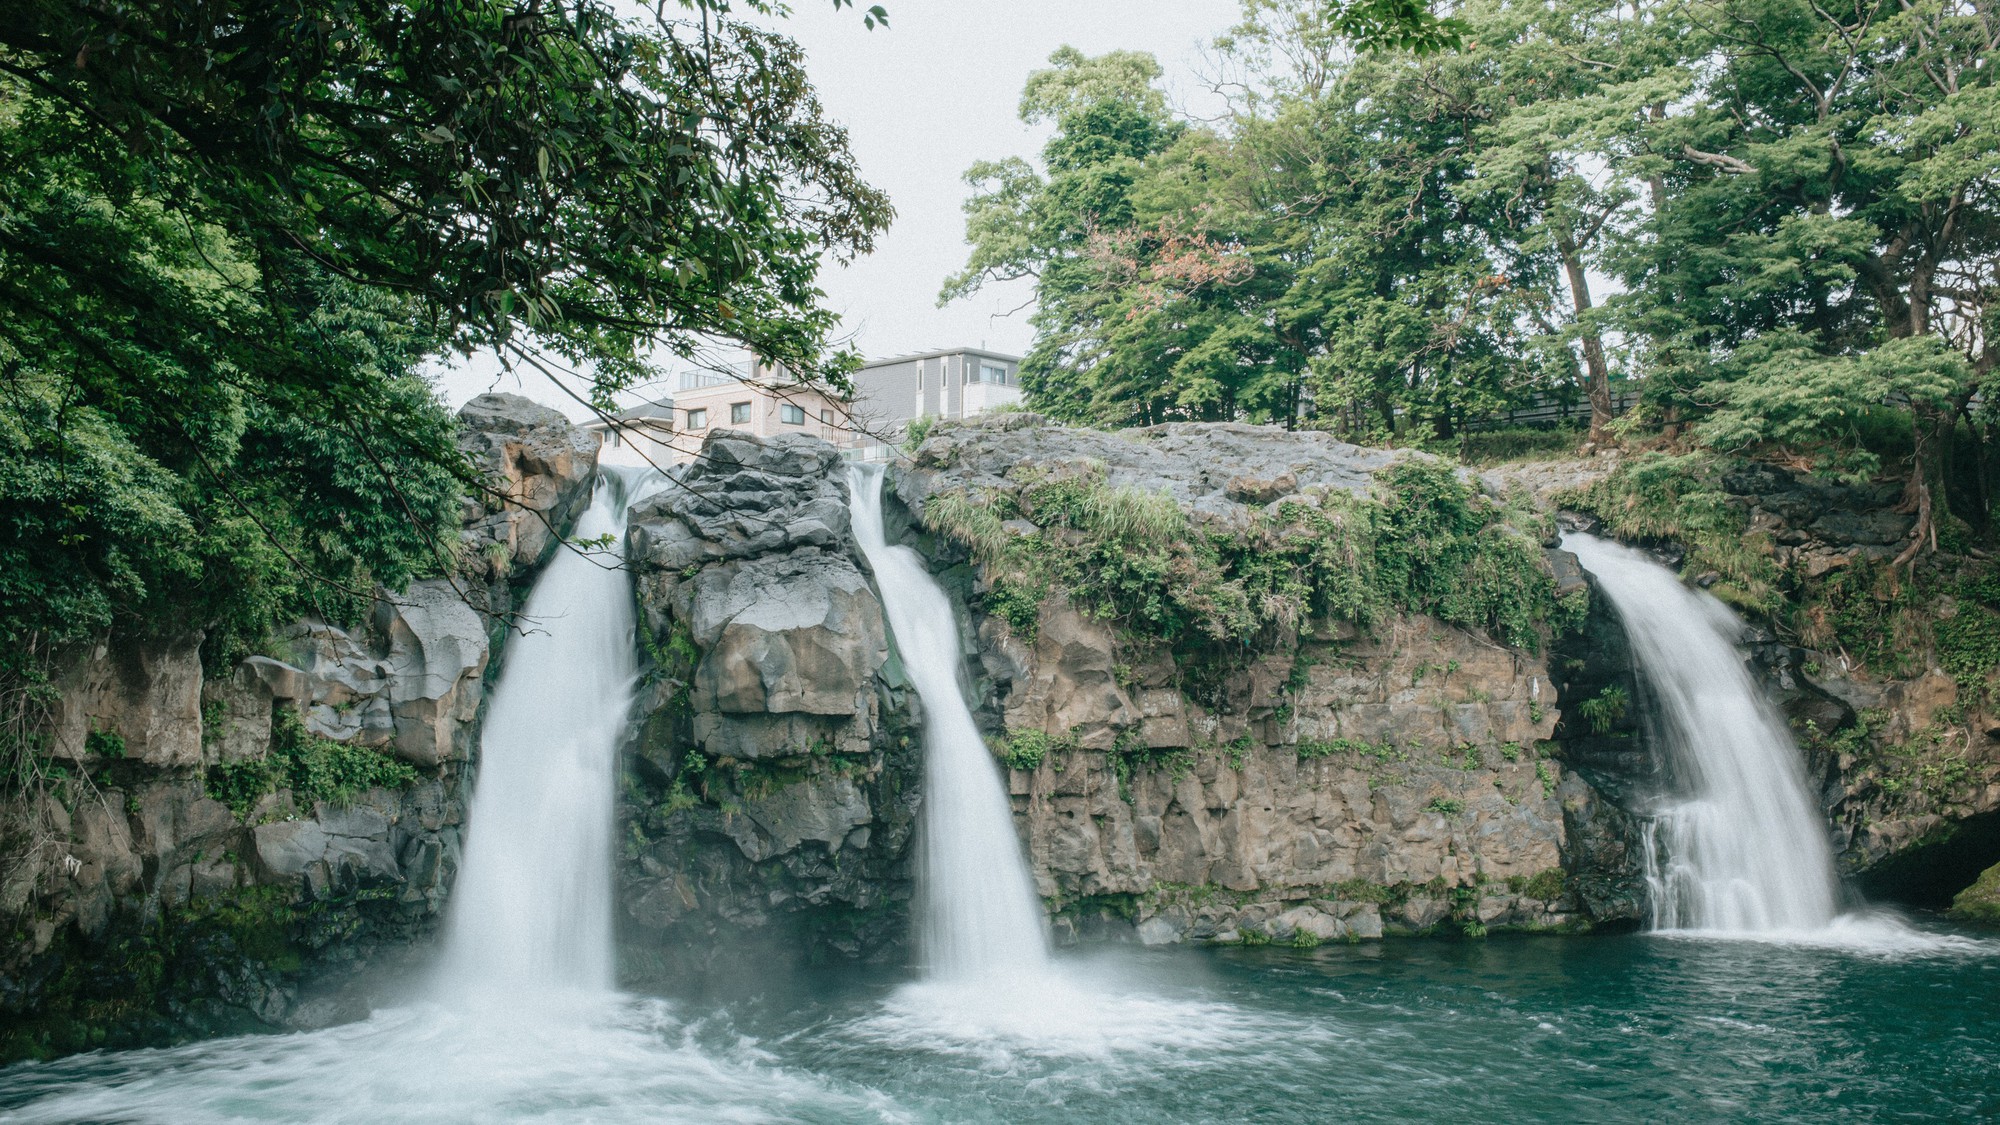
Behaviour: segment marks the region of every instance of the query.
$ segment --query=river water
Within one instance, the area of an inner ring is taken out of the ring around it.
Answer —
[[[91,1055],[0,1070],[0,1121],[636,1122],[671,1121],[929,1122],[1226,1121],[1419,1118],[1772,1121],[1842,1118],[1964,1119],[2000,1113],[2000,945],[1954,937],[1918,957],[1665,935],[1386,942],[1295,951],[1104,948],[1055,961],[1103,990],[1151,997],[1146,1009],[1047,1011],[1040,1035],[960,1041],[899,1020],[908,977],[826,971],[807,984],[715,1005],[617,998],[572,1024],[477,1022],[444,1007],[403,1008],[333,1031],[224,1040],[168,1050]]]

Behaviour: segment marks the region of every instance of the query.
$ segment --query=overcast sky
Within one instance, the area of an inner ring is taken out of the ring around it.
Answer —
[[[808,68],[828,115],[848,128],[852,148],[866,179],[889,193],[898,215],[872,255],[845,268],[830,265],[821,281],[855,346],[869,358],[961,346],[980,346],[1019,355],[1032,339],[1022,304],[1032,296],[1025,282],[992,288],[940,310],[935,303],[943,278],[965,264],[962,204],[968,192],[961,173],[976,160],[1038,154],[1047,127],[1030,129],[1015,116],[1022,84],[1056,48],[1068,43],[1092,55],[1115,49],[1149,50],[1161,60],[1174,101],[1202,111],[1213,104],[1200,82],[1203,46],[1235,22],[1238,0],[884,0],[891,26],[868,31],[854,10],[833,11],[831,0],[794,0],[795,13],[782,24],[807,50]],[[511,390],[581,417],[581,409],[535,374],[518,381],[477,359],[440,373],[440,391],[453,408],[486,389]]]

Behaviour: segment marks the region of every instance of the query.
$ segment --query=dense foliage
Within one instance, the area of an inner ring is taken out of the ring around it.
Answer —
[[[1017,489],[980,494],[954,490],[930,498],[925,524],[964,545],[984,566],[991,586],[985,607],[1031,640],[1045,593],[1060,588],[1083,607],[1141,636],[1157,638],[1184,654],[1268,645],[1319,618],[1371,625],[1393,611],[1421,613],[1490,633],[1502,642],[1536,650],[1545,629],[1571,625],[1583,606],[1558,600],[1534,541],[1507,526],[1504,513],[1467,486],[1441,461],[1414,458],[1381,474],[1377,500],[1362,500],[1335,489],[1311,500],[1291,499],[1255,515],[1247,530],[1195,528],[1170,496],[1110,486],[1095,469],[1050,472],[1024,464],[1009,474]],[[1029,521],[1035,530],[1005,526],[1016,519]]]
[[[424,361],[445,351],[492,347],[513,363],[588,365],[600,400],[644,370],[647,357],[725,336],[793,369],[836,379],[852,360],[823,348],[832,321],[812,283],[823,255],[864,251],[888,214],[883,197],[859,181],[842,131],[823,119],[793,44],[704,0],[685,0],[636,22],[593,0],[380,4],[357,0],[137,0],[0,1],[0,546],[0,684],[11,746],[26,746],[52,661],[74,643],[109,632],[206,634],[210,658],[229,659],[287,614],[350,619],[375,588],[451,568],[461,493],[481,487],[456,449],[454,424],[419,373]]]
[[[1586,403],[1593,440],[1608,440],[1619,385],[1641,391],[1633,426],[1726,452],[1773,451],[1847,478],[1913,466],[1908,504],[1920,517],[1910,549],[1931,547],[1946,502],[1985,529],[1995,420],[1979,391],[1998,356],[1987,335],[2000,239],[2000,107],[1989,57],[2000,38],[2000,15],[1977,4],[1710,0],[1647,2],[1476,0],[1452,8],[1455,50],[1351,52],[1338,14],[1307,0],[1245,0],[1243,24],[1217,43],[1231,113],[1221,122],[1189,118],[1168,107],[1148,56],[1060,51],[1026,85],[1021,116],[1056,126],[1038,167],[1019,160],[974,166],[968,268],[946,285],[947,299],[996,279],[1033,278],[1040,299],[1022,379],[1033,407],[1065,419],[1113,426],[1179,419],[1249,419],[1336,429],[1359,440],[1456,441],[1516,409]],[[1904,431],[1886,464],[1878,420],[1887,410]]]

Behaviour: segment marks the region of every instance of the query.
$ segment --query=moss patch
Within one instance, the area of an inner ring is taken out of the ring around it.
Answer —
[[[1557,598],[1535,541],[1515,526],[1540,517],[1506,510],[1466,485],[1444,462],[1419,458],[1381,473],[1375,502],[1339,491],[1281,502],[1240,530],[1197,531],[1171,497],[1107,485],[1100,465],[1053,471],[1037,466],[1015,465],[1007,490],[942,492],[926,502],[925,527],[959,544],[984,566],[992,586],[985,605],[1020,634],[1030,630],[1041,595],[1060,588],[1082,608],[1133,633],[1167,642],[1179,659],[1198,659],[1202,651],[1273,647],[1311,617],[1370,625],[1393,611],[1420,613],[1488,633],[1508,644],[1539,650],[1545,630],[1570,628],[1581,619],[1582,603]],[[1026,519],[1035,530],[1020,533],[1006,524]]]
[[[1949,917],[1992,925],[2000,925],[2000,863],[1985,870],[1974,883],[1956,895],[1948,912]]]

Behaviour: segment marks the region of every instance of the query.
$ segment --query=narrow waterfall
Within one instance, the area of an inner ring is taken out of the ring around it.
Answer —
[[[511,640],[484,726],[464,860],[450,909],[441,978],[449,994],[516,998],[537,992],[600,991],[612,988],[612,824],[617,748],[627,722],[637,677],[633,600],[620,546],[605,549],[559,550],[533,588],[519,633]],[[574,532],[577,539],[622,538],[631,487],[641,476],[605,472]]]
[[[1656,812],[1647,828],[1646,870],[1655,929],[1750,933],[1807,932],[1825,929],[1836,920],[1838,886],[1826,827],[1808,788],[1802,757],[1778,711],[1759,692],[1733,642],[1744,632],[1742,622],[1718,599],[1683,585],[1671,571],[1636,550],[1583,534],[1569,534],[1562,542],[1596,578],[1621,617],[1641,677],[1658,701],[1658,726],[1680,791]]]
[[[924,796],[920,814],[918,898],[919,954],[929,975],[936,980],[963,980],[1002,975],[1023,976],[1045,969],[1048,957],[1040,907],[1015,829],[999,767],[977,729],[958,680],[963,659],[957,622],[948,598],[913,549],[886,544],[882,513],[883,468],[856,464],[849,469],[854,533],[873,570],[905,671],[917,690],[924,708]]]

